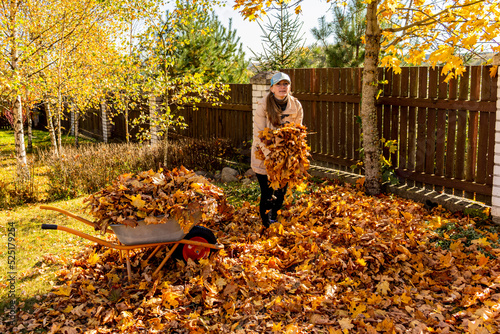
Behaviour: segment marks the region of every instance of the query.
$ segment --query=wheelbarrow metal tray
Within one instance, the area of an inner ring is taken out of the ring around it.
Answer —
[[[183,239],[186,234],[182,229],[179,223],[174,219],[170,219],[166,222],[161,224],[151,224],[147,225],[143,220],[138,222],[137,227],[132,227],[120,224],[114,224],[110,226],[120,242],[125,245],[132,245],[169,242],[175,242]]]

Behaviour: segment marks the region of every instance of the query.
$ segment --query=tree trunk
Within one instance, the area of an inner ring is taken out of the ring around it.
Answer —
[[[17,94],[14,104],[14,125],[15,147],[16,156],[17,162],[16,173],[18,180],[22,181],[26,181],[30,179],[29,166],[28,168],[27,158],[24,139],[24,133],[22,117],[22,103],[21,96]]]
[[[126,105],[124,114],[125,122],[126,139],[126,143],[128,143],[130,142],[129,125],[129,107],[128,102]]]
[[[378,0],[368,4],[367,9],[367,18],[365,54],[363,73],[361,112],[363,135],[364,161],[365,171],[365,186],[366,192],[370,195],[380,194],[381,189],[380,152],[380,147],[379,136],[377,126],[377,117],[376,98],[378,90],[378,67],[381,33],[377,18],[377,12]]]
[[[59,156],[59,152],[57,144],[56,136],[54,127],[53,122],[53,117],[50,106],[49,101],[45,102],[45,109],[47,121],[47,125],[49,132],[53,149],[57,156]]]
[[[57,135],[58,151],[62,153],[62,134],[61,117],[63,110],[62,103],[62,99],[61,88],[59,84],[58,93],[58,101],[57,108],[56,121]]]
[[[168,132],[169,128],[167,127],[165,131],[164,144],[164,168],[167,169],[168,167]]]
[[[73,121],[72,125],[73,133],[75,139],[74,140],[75,147],[78,148],[79,146],[79,130],[78,126],[80,115],[80,113],[75,111],[78,108],[76,108],[74,103],[70,102],[71,104],[71,112],[73,116]]]
[[[22,99],[18,90],[15,96],[13,114],[14,126],[15,148],[17,164],[16,169],[16,175],[18,179],[22,181],[29,180],[30,176],[25,146],[24,137],[22,106]],[[15,81],[19,81],[19,67],[18,62],[19,58],[18,47],[18,28],[17,15],[18,5],[15,1],[11,1],[9,11],[9,26],[11,35],[9,40],[11,44],[10,46],[11,50],[10,54],[11,68]]]
[[[27,149],[28,151],[32,151],[33,147],[32,142],[32,128],[33,124],[32,119],[32,115],[31,111],[28,111],[27,115],[28,127],[28,142]]]
[[[79,126],[78,126],[80,115],[78,112],[75,116],[74,130],[75,142],[75,147],[78,148],[79,148]]]

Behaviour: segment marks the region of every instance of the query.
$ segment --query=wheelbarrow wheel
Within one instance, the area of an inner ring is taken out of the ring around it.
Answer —
[[[216,251],[212,249],[207,247],[186,244],[182,244],[181,242],[178,246],[174,254],[175,258],[181,259],[187,262],[190,258],[195,261],[205,258],[209,257],[211,251]],[[200,226],[194,226],[190,231],[184,238],[186,240],[190,240],[213,244],[217,244],[217,239],[211,230],[207,228]]]

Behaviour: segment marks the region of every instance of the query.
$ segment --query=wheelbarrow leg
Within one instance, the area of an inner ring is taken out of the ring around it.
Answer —
[[[177,247],[178,247],[179,243],[175,243],[170,250],[165,256],[165,257],[153,274],[153,276],[157,276],[156,275],[161,269],[166,262],[171,256]]]
[[[132,278],[131,277],[131,268],[129,256],[129,250],[126,250],[126,260],[127,270],[128,280],[130,284]]]
[[[150,260],[157,252],[160,249],[161,245],[158,245],[148,257],[146,260],[146,262]]]

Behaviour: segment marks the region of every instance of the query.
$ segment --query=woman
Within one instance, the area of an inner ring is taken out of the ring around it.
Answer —
[[[273,190],[270,186],[264,161],[256,157],[255,152],[259,147],[266,157],[269,151],[259,139],[259,132],[266,128],[275,129],[280,127],[285,124],[290,123],[302,124],[303,118],[303,109],[300,102],[291,95],[291,81],[289,75],[279,72],[272,76],[271,80],[270,91],[267,95],[260,100],[253,116],[253,143],[251,153],[251,166],[257,177],[261,190],[260,209],[260,213],[264,227],[269,227],[277,218],[277,213],[283,203],[287,188],[287,186],[277,190]]]

